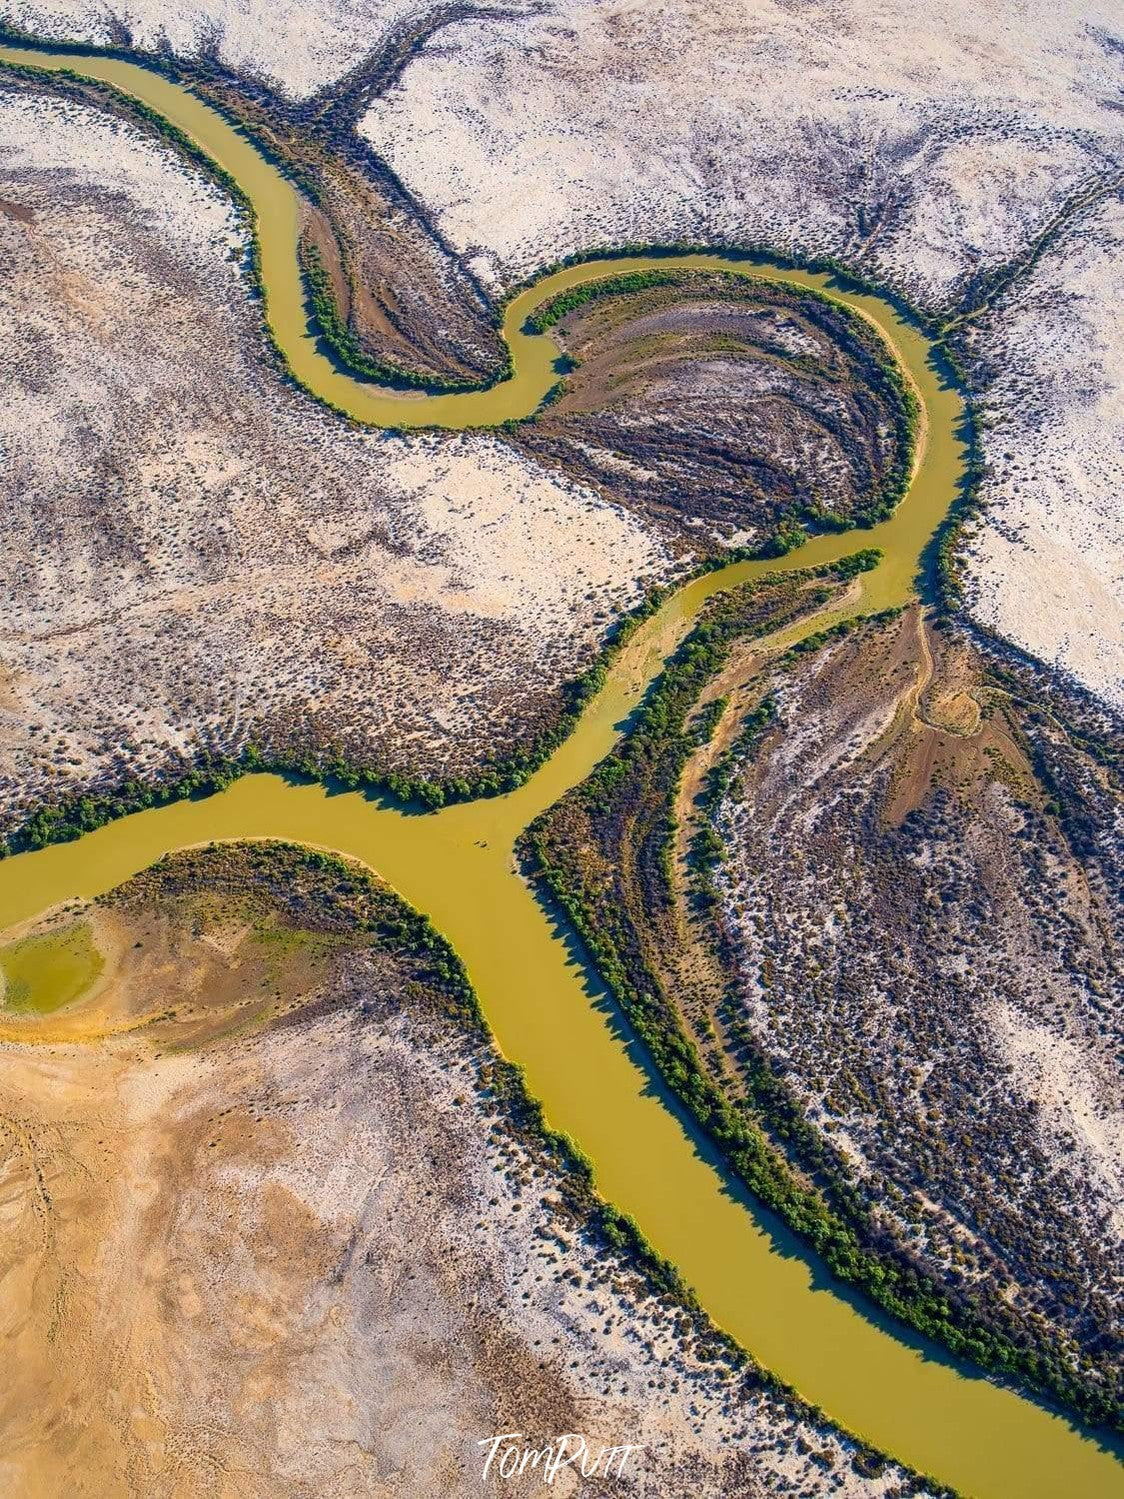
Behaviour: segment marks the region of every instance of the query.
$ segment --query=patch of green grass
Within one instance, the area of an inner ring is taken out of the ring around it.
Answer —
[[[79,998],[92,984],[104,968],[104,958],[95,945],[90,923],[79,921],[57,931],[24,938],[0,949],[0,967],[5,981],[4,1006],[11,1013],[47,1015]]]

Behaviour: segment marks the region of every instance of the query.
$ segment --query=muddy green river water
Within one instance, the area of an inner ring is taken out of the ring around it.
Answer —
[[[825,290],[877,324],[916,386],[926,415],[918,465],[908,495],[891,519],[859,535],[818,537],[782,561],[739,563],[683,586],[629,641],[573,733],[544,766],[515,793],[423,814],[266,775],[247,776],[219,795],[130,816],[74,842],[0,863],[0,931],[70,898],[101,894],[172,849],[216,839],[279,838],[323,846],[365,862],[430,917],[462,955],[500,1048],[523,1068],[552,1125],[571,1134],[591,1158],[600,1192],[634,1217],[658,1250],[676,1263],[710,1315],[758,1359],[836,1419],[890,1453],[979,1499],[1103,1499],[1124,1493],[1124,1469],[1113,1454],[1061,1418],[911,1340],[835,1287],[782,1228],[724,1178],[707,1149],[667,1100],[603,994],[575,960],[513,865],[513,841],[532,818],[585,776],[612,746],[631,712],[704,603],[716,591],[767,572],[819,564],[871,544],[885,553],[846,612],[872,612],[913,598],[923,551],[953,501],[965,454],[956,433],[961,399],[936,371],[925,338],[880,299],[841,292],[823,277],[708,254],[587,263],[545,277],[509,304],[502,329],[513,354],[514,378],[478,393],[438,396],[392,395],[345,375],[320,353],[308,329],[296,257],[300,205],[289,182],[221,117],[180,86],[128,62],[0,47],[0,61],[82,72],[137,96],[182,129],[241,183],[257,216],[267,317],[297,379],[366,423],[398,427],[428,423],[459,429],[529,415],[555,380],[553,340],[522,331],[527,312],[568,285],[649,265],[710,268]],[[34,950],[19,951],[22,973]]]

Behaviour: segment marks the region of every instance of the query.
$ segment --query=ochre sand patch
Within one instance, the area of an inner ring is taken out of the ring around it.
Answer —
[[[0,1399],[0,1488],[15,1499],[62,1493],[173,1499],[469,1495],[480,1492],[480,1437],[522,1429],[541,1442],[566,1430],[647,1445],[624,1483],[599,1486],[606,1494],[756,1496],[836,1478],[833,1494],[882,1499],[908,1479],[892,1466],[877,1479],[856,1474],[837,1437],[685,1350],[673,1316],[558,1203],[557,1183],[478,1091],[488,1048],[456,1025],[369,936],[332,919],[328,888],[306,906],[316,931],[300,930],[268,894],[280,877],[291,891],[310,879],[302,856],[225,849],[184,856],[93,912],[117,954],[106,995],[84,1007],[87,1042],[53,1040],[49,1028],[2,1041],[0,1199],[6,1246],[0,1317],[11,1361]],[[523,1496],[543,1488],[537,1480],[490,1487]]]

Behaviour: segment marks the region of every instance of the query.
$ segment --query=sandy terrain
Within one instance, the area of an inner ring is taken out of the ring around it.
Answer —
[[[0,91],[1,495],[8,523],[0,583],[9,602],[0,633],[0,813],[166,764],[196,748],[336,741],[355,760],[440,775],[471,766],[532,732],[555,709],[557,685],[587,662],[603,622],[670,566],[660,541],[637,520],[492,437],[391,439],[350,430],[297,395],[269,367],[240,268],[245,237],[221,196],[128,130],[87,111]],[[453,1100],[469,1064],[385,1001],[387,975],[364,955],[300,992],[333,1000],[301,1021],[185,1055],[128,1032],[90,1047],[10,1043],[3,1110],[13,1145],[5,1207],[20,1243],[1,1302],[20,1355],[7,1402],[24,1423],[4,1484],[30,1494],[100,1464],[103,1492],[317,1493],[475,1491],[473,1435],[520,1422],[629,1429],[668,1455],[649,1492],[827,1491],[806,1451],[832,1442],[774,1406],[736,1403],[616,1286],[579,1233],[551,1251],[551,1204],[509,1187],[536,1168]],[[802,1105],[873,1191],[896,1235],[971,1296],[983,1285],[1056,1328],[1062,1357],[1097,1356],[1120,1205],[1118,1122],[1109,1109],[1106,877],[1084,877],[1027,756],[1081,760],[1036,728],[932,723],[909,682],[885,677],[876,713],[800,698],[805,724],[723,815],[736,853],[725,892],[746,960],[746,1022],[782,1048]],[[834,254],[941,314],[971,306],[986,276],[1022,251],[1068,200],[1124,163],[1117,8],[887,4],[729,8],[562,2],[522,21],[470,21],[445,31],[366,117],[364,132],[475,268],[499,287],[574,248],[649,239],[755,239],[777,249]],[[971,544],[970,604],[980,620],[1119,703],[1124,622],[1120,582],[1120,203],[1094,208],[965,334],[986,411],[987,513]],[[330,10],[322,12],[124,14],[142,45],[216,46],[224,60],[304,95],[363,56],[394,13]],[[865,979],[852,950],[830,1014],[804,984],[811,940],[829,972],[864,904],[878,915]],[[247,959],[230,932],[187,957],[195,992]],[[56,3],[47,18],[59,34],[119,35],[115,19]],[[799,849],[787,842],[792,787],[823,782],[841,796],[808,808]],[[895,980],[891,1058],[864,1044],[890,966]],[[893,787],[866,773],[891,726],[908,740]],[[577,1371],[542,1350],[583,1337]],[[856,874],[837,913],[840,839]],[[62,1422],[40,1421],[29,1391],[47,1389]],[[863,794],[870,809],[856,834],[843,803]],[[839,1492],[884,1493],[848,1471]],[[424,1424],[433,1409],[457,1412],[441,1433]],[[8,12],[34,28],[44,7]]]
[[[1124,401],[1124,205],[1119,199],[1104,204],[971,329],[970,345],[980,351],[991,376],[983,406],[989,423],[982,437],[989,470],[982,492],[989,511],[967,553],[972,612],[988,627],[1027,648],[1045,662],[1062,665],[1118,708],[1124,703]]]
[[[0,305],[8,332],[0,358],[6,397],[0,417],[0,484],[7,526],[1,573],[8,605],[0,631],[2,795],[6,809],[113,776],[114,769],[152,770],[199,741],[235,748],[251,733],[281,743],[335,739],[361,761],[435,773],[506,751],[557,708],[556,687],[586,664],[607,619],[634,596],[636,581],[667,569],[661,545],[624,513],[487,436],[394,438],[352,430],[295,392],[265,364],[259,322],[234,258],[242,252],[238,228],[219,195],[126,129],[80,108],[0,94],[0,198],[20,211],[0,213],[5,270]]]
[[[1124,1242],[1124,1114],[1119,1086],[1122,820],[1119,782],[1038,702],[1028,678],[997,691],[987,663],[957,635],[920,634],[912,610],[900,622],[851,637],[769,683],[780,701],[779,719],[730,785],[715,825],[731,856],[716,871],[740,990],[731,1032],[741,1020],[868,1201],[875,1219],[935,1271],[954,1296],[1004,1299],[1008,1313],[1046,1327],[1066,1363],[1089,1357],[1103,1380],[1118,1372],[1119,1270]]]
[[[1124,117],[1119,108],[1124,65],[1118,8],[1105,0],[1055,5],[1005,0],[997,8],[947,0],[920,13],[896,0],[855,0],[823,10],[759,0],[751,8],[559,0],[519,17],[470,18],[444,28],[366,115],[361,129],[479,273],[503,285],[573,249],[640,240],[748,240],[806,255],[831,254],[938,313],[957,312],[977,298],[987,277],[1024,251],[1070,200],[1124,167]],[[1103,386],[1106,406],[1119,386],[1118,256],[1102,248],[1117,231],[1103,224],[1087,245],[1080,221],[1028,289],[1015,288],[972,339],[977,364],[1001,375],[988,397],[1003,434],[987,446],[996,470],[984,491],[996,505],[971,565],[973,603],[981,622],[1118,700],[1124,611],[1118,575],[1099,559],[1120,551],[1113,476],[1119,433],[1090,398],[1086,373]],[[163,28],[175,49],[193,54],[212,25],[227,63],[264,73],[298,94],[374,48],[383,13],[325,8],[294,37],[294,10],[268,25],[211,4],[167,14],[119,13],[145,45]],[[109,13],[60,0],[22,1],[11,16],[25,25],[89,36],[108,34]],[[1019,381],[1032,368],[1036,409],[1050,412],[1049,434],[1027,422]],[[1016,446],[1025,463],[1015,485],[1001,453]]]
[[[420,0],[286,0],[178,0],[171,5],[152,0],[125,0],[125,4],[64,0],[2,0],[0,18],[18,29],[58,40],[76,40],[100,46],[125,43],[144,50],[169,49],[182,56],[215,55],[228,67],[266,80],[293,97],[305,97],[321,89],[360,63],[396,24],[428,10]]]
[[[559,1178],[479,1092],[488,1049],[440,1011],[408,962],[334,930],[331,902],[315,897],[317,932],[295,928],[267,902],[178,894],[171,898],[141,891],[91,917],[111,963],[95,1000],[16,1031],[6,1021],[0,1093],[0,1207],[8,1250],[0,1283],[0,1318],[11,1360],[0,1406],[5,1435],[0,1484],[12,1499],[48,1493],[282,1499],[539,1493],[542,1479],[481,1484],[481,1438],[518,1430],[542,1443],[565,1431],[644,1446],[622,1482],[557,1480],[559,1495],[842,1496],[867,1499],[914,1491],[896,1469],[861,1478],[831,1429],[752,1389],[722,1364],[700,1363],[676,1333],[675,1315],[561,1203]],[[253,891],[227,851],[194,856],[197,883]],[[287,898],[302,882],[276,854],[267,879],[284,878]]]
[[[950,0],[919,10],[895,0],[849,0],[829,11],[757,0],[750,6],[560,1],[542,13],[517,22],[471,21],[443,32],[440,44],[413,61],[396,90],[373,105],[362,130],[436,213],[453,242],[492,258],[498,275],[509,278],[571,249],[631,240],[748,238],[810,254],[833,253],[933,307],[953,301],[976,270],[1004,262],[1076,187],[1121,153],[1124,119],[1111,105],[1121,83],[1121,56],[1109,42],[1119,29],[1119,11],[1106,1],[1058,7],[1043,0],[986,7]]]

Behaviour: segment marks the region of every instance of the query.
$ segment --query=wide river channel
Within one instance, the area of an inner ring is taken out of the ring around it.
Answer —
[[[301,207],[292,184],[222,117],[187,90],[136,64],[108,58],[0,46],[0,62],[85,74],[139,98],[185,132],[238,182],[256,214],[267,318],[297,380],[361,421],[377,426],[475,427],[530,415],[555,381],[556,344],[522,329],[528,311],[575,283],[650,266],[713,269],[826,291],[876,324],[916,387],[925,417],[913,483],[893,518],[865,532],[818,537],[781,561],[738,563],[686,584],[629,639],[571,736],[525,785],[511,794],[419,815],[356,793],[339,794],[269,775],[247,775],[221,794],[124,818],[82,839],[0,862],[0,931],[71,898],[100,895],[174,849],[217,839],[277,838],[319,845],[364,862],[430,918],[460,952],[501,1050],[522,1066],[553,1127],[569,1132],[593,1162],[598,1191],[634,1217],[656,1248],[676,1264],[708,1313],[756,1358],[833,1417],[884,1450],[978,1499],[1103,1499],[1124,1494],[1124,1471],[1115,1454],[1062,1418],[960,1366],[843,1293],[780,1225],[724,1177],[710,1151],[668,1099],[600,987],[577,960],[513,865],[513,844],[526,824],[585,776],[611,748],[646,689],[710,596],[763,573],[825,563],[869,544],[885,553],[845,612],[874,612],[914,598],[923,552],[952,504],[966,455],[957,434],[962,400],[940,373],[925,337],[880,298],[848,293],[824,277],[718,255],[618,259],[583,264],[546,276],[508,304],[502,330],[513,356],[514,378],[487,390],[459,395],[400,396],[351,378],[323,355],[310,334],[296,254]],[[786,640],[824,624],[824,616],[787,632]]]

